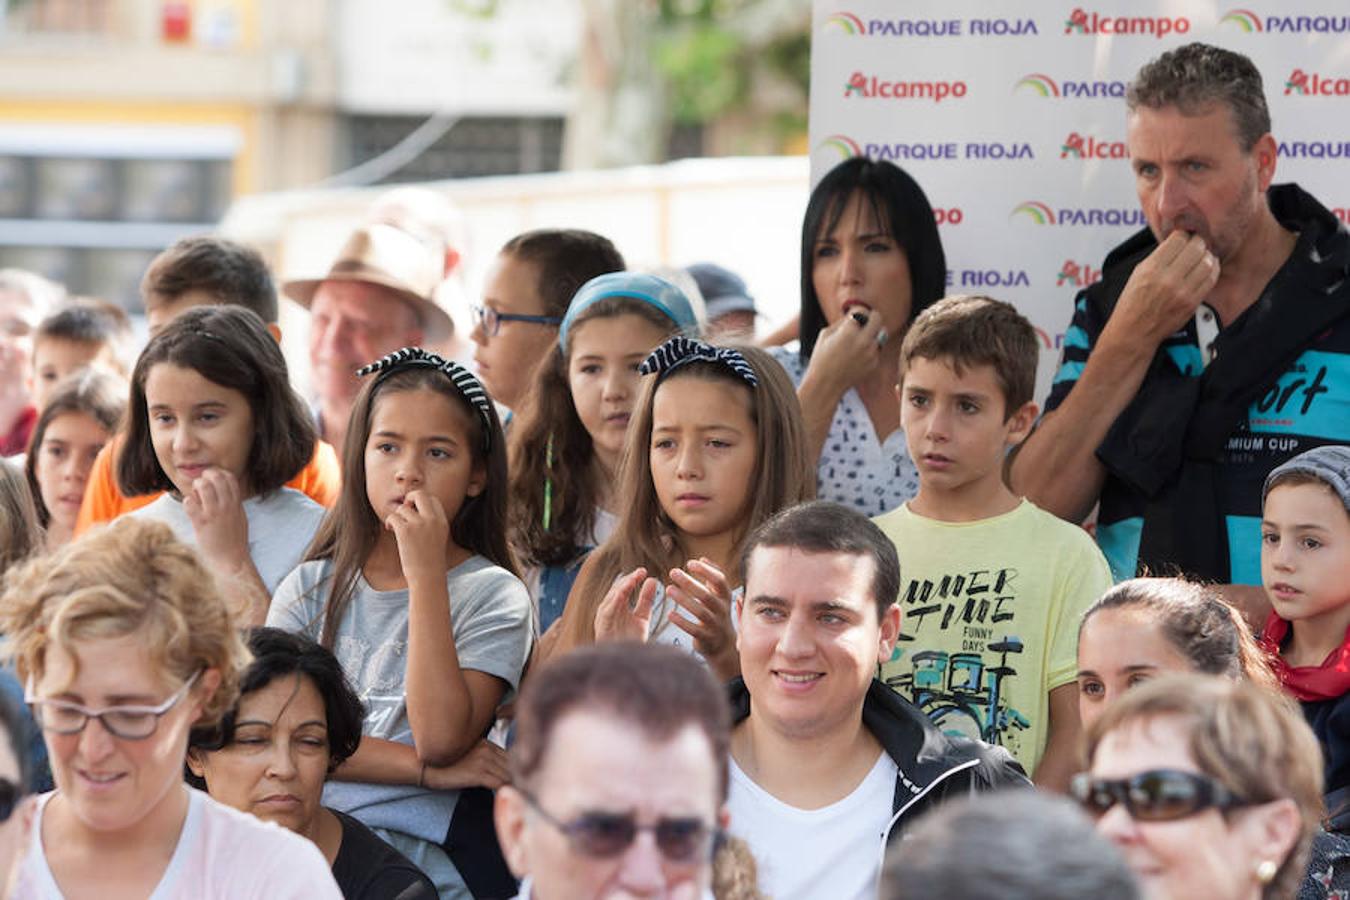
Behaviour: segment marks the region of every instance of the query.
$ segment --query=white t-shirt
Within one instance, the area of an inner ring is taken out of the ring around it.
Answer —
[[[325,513],[325,509],[302,492],[285,486],[263,497],[253,497],[244,501],[243,505],[248,524],[248,540],[250,556],[269,594],[275,592],[282,579],[298,566]],[[165,522],[181,542],[196,547],[197,541],[193,527],[181,500],[166,492],[160,498],[128,515]]]
[[[759,786],[731,759],[728,804],[731,834],[747,842],[758,864],[759,890],[776,900],[873,900],[876,894],[886,830],[891,819],[898,767],[884,750],[869,773],[847,797],[821,809],[805,810],[785,804]]]
[[[653,643],[665,644],[679,648],[701,660],[704,659],[696,647],[694,638],[668,619],[672,612],[691,623],[696,621],[694,615],[680,606],[666,595],[664,584],[659,584],[654,598],[649,626],[648,640]],[[743,596],[744,590],[739,586],[733,590],[730,617],[733,631],[737,630],[738,624],[735,614],[735,603]]]
[[[341,900],[341,895],[324,856],[312,842],[283,828],[222,805],[201,792],[189,788],[189,807],[178,842],[160,881],[146,900]],[[42,840],[42,815],[54,792],[40,796],[32,827],[33,838],[23,859],[13,896],[14,900],[66,900],[47,863]]]

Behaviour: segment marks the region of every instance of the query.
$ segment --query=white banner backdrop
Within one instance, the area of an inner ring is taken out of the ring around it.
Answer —
[[[1078,7],[1071,2],[993,3],[983,0],[814,0],[810,117],[812,184],[842,159],[859,154],[895,162],[916,177],[936,210],[947,257],[949,292],[979,292],[1013,302],[1034,322],[1043,341],[1037,399],[1047,394],[1076,290],[1097,279],[1105,252],[1144,225],[1125,148],[1125,86],[1141,65],[1169,48],[1198,39],[1251,57],[1262,73],[1280,153],[1275,182],[1297,181],[1345,222],[1350,214],[1350,5],[1343,0],[1250,0],[1242,9],[1205,1],[1105,0]]]

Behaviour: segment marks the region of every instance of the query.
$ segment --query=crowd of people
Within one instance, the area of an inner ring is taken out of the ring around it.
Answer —
[[[1259,71],[1240,53],[1188,43],[1144,65],[1125,98],[1130,160],[1147,226],[1108,255],[1100,280],[1073,298],[1063,360],[1043,409],[1035,399],[1038,338],[1015,307],[988,296],[944,296],[946,265],[933,211],[920,185],[893,164],[857,158],[839,164],[811,192],[802,228],[800,313],[794,327],[754,344],[754,303],[740,278],[709,263],[672,277],[630,270],[610,239],[574,228],[533,230],[507,241],[492,265],[465,345],[437,290],[460,260],[451,238],[405,191],[374,208],[323,275],[276,284],[258,252],[214,235],[181,240],[154,259],[141,284],[150,338],[132,360],[127,314],[26,272],[0,271],[0,628],[9,665],[0,672],[0,891],[15,898],[645,898],[817,900],[1040,898],[1310,900],[1350,893],[1350,381],[1350,232],[1297,185],[1273,185],[1277,154]],[[308,309],[312,403],[298,395],[279,346],[278,293]],[[1303,388],[1273,419],[1256,404]]]

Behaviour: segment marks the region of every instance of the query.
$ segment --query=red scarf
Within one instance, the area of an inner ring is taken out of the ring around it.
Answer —
[[[1336,698],[1350,692],[1350,631],[1347,632],[1347,639],[1318,666],[1290,667],[1280,654],[1280,646],[1290,631],[1290,624],[1272,612],[1267,620],[1260,639],[1261,648],[1267,652],[1273,669],[1286,691],[1301,701],[1318,701]]]

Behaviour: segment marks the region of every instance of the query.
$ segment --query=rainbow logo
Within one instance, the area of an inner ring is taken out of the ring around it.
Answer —
[[[838,153],[839,159],[844,160],[863,155],[861,149],[857,143],[849,137],[840,134],[836,134],[828,137],[819,144],[817,149],[829,149]]]
[[[1056,223],[1054,211],[1044,203],[1037,201],[1026,201],[1015,207],[1010,214],[1010,219],[1020,214],[1028,215],[1036,225],[1052,225]]]
[[[1263,26],[1260,17],[1252,11],[1245,9],[1233,9],[1228,12],[1219,20],[1219,24],[1230,23],[1235,24],[1243,31],[1247,33],[1258,33],[1263,31]]]
[[[1060,90],[1056,82],[1048,76],[1037,73],[1031,73],[1019,80],[1014,87],[1015,91],[1027,86],[1044,97],[1060,97]]]
[[[841,12],[830,16],[826,21],[824,28],[833,27],[849,35],[861,35],[866,34],[866,28],[861,19],[852,13],[846,12]]]

